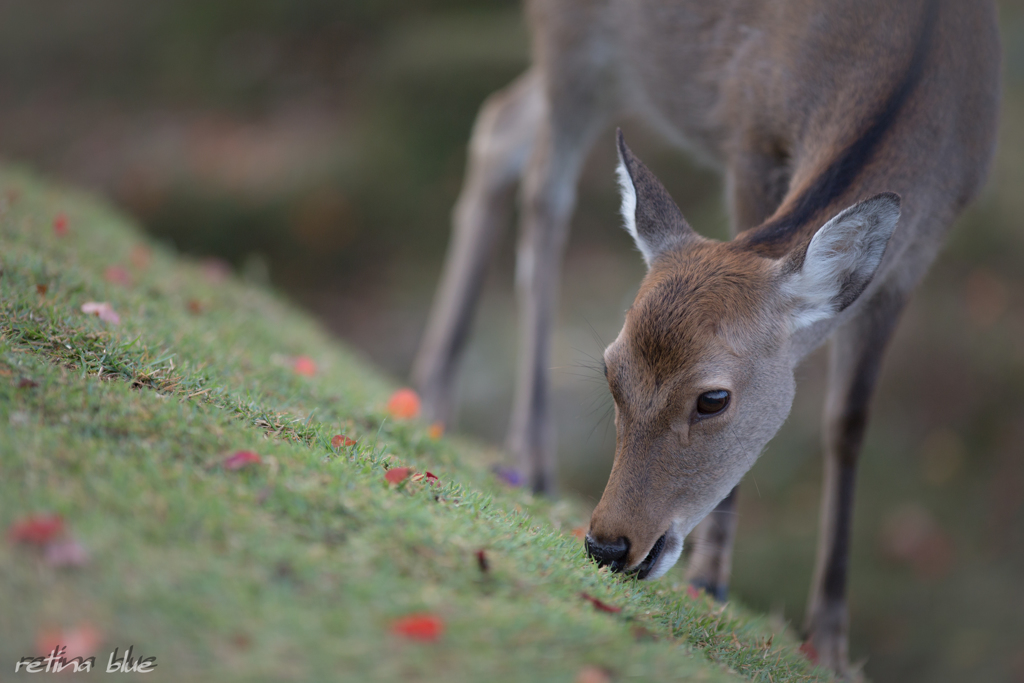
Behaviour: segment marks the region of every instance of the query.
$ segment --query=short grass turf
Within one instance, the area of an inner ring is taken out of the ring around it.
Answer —
[[[99,678],[114,647],[157,659],[153,680],[184,681],[338,680],[574,681],[587,669],[600,680],[789,681],[829,680],[827,673],[811,668],[788,633],[773,634],[765,617],[688,596],[678,577],[645,584],[594,569],[569,529],[586,521],[571,501],[551,503],[505,485],[490,473],[501,454],[472,443],[429,436],[426,424],[390,420],[384,406],[393,386],[279,297],[148,242],[124,217],[87,195],[51,186],[20,170],[0,170],[0,525],[4,530],[32,515],[56,513],[89,554],[85,565],[57,567],[40,550],[8,537],[0,542],[0,680],[16,680],[16,662],[39,653],[43,633],[91,629],[100,639],[95,651]],[[433,641],[418,641],[395,632],[396,619],[425,612],[443,621],[444,631]],[[384,480],[387,469],[398,465],[436,474],[439,483],[409,479],[396,486]],[[83,302],[109,302],[122,319],[118,325],[81,313]],[[230,471],[223,460],[238,449],[256,451],[262,463]],[[317,372],[309,378],[295,372],[291,358],[312,357]],[[331,436],[341,433],[358,440],[355,446],[331,447]],[[585,592],[622,611],[604,612],[580,596]],[[479,549],[485,552],[487,571],[476,560]]]

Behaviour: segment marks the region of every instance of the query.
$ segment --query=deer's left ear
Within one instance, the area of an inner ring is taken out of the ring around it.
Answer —
[[[667,249],[700,238],[687,223],[680,210],[664,187],[654,175],[632,152],[625,144],[621,129],[617,133],[619,164],[616,171],[622,195],[622,212],[626,229],[633,238],[648,267],[658,255]]]
[[[866,288],[877,270],[900,216],[900,195],[888,192],[879,194],[842,211],[819,229],[809,243],[805,252],[795,252],[783,264],[784,277],[783,290],[795,300],[792,315],[793,328],[798,329],[835,315],[850,305]]]

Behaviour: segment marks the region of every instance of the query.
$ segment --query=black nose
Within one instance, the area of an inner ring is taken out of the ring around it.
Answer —
[[[626,560],[630,546],[628,539],[622,537],[611,543],[602,543],[595,540],[588,534],[585,542],[588,555],[596,561],[600,567],[607,565],[615,572],[620,572],[625,568]]]

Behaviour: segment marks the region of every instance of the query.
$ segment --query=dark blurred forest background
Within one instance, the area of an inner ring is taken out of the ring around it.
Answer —
[[[281,289],[395,378],[406,378],[438,277],[472,121],[482,100],[526,68],[529,43],[518,1],[443,0],[1,0],[0,5],[0,156],[100,193],[133,214],[157,238],[187,254],[224,260],[244,276]],[[1004,0],[1001,4],[1005,91],[998,157],[985,192],[956,226],[945,251],[908,310],[887,361],[862,462],[852,564],[852,653],[876,682],[1024,682],[1024,1]],[[613,174],[614,150],[611,132],[587,164],[566,263],[554,369],[562,488],[594,504],[600,495],[611,461],[614,429],[606,417],[610,400],[593,360],[616,334],[643,272],[641,260],[620,227]],[[733,596],[799,627],[813,560],[821,472],[818,428],[823,374],[820,352],[799,373],[801,388],[791,419],[742,485]],[[500,444],[510,407],[516,339],[511,229],[488,282],[462,375],[459,430]],[[720,180],[628,121],[629,141],[665,182],[693,225],[710,237],[727,234]]]

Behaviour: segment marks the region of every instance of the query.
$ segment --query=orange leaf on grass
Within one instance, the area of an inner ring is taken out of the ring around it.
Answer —
[[[402,388],[393,393],[387,404],[387,410],[395,419],[411,419],[415,418],[419,415],[421,406],[420,399],[416,392],[408,388]]]
[[[55,657],[70,660],[80,656],[84,659],[96,655],[96,650],[102,640],[101,632],[90,623],[84,622],[70,629],[49,628],[39,631],[36,638],[36,651],[43,656],[48,655],[56,649],[63,649],[63,654],[59,650]]]
[[[385,475],[386,481],[390,484],[398,484],[407,478],[410,474],[412,470],[408,467],[396,467],[388,470]]]
[[[250,464],[258,464],[262,462],[261,457],[256,452],[245,450],[235,452],[224,460],[223,465],[224,469],[233,471],[238,470]]]
[[[8,528],[8,537],[11,542],[43,546],[62,534],[64,530],[64,525],[62,517],[56,514],[41,514],[30,516],[16,521]]]
[[[88,315],[96,315],[102,320],[114,324],[120,324],[120,317],[114,310],[109,302],[87,302],[81,305],[81,311]]]
[[[593,596],[592,596],[585,592],[581,592],[580,597],[590,602],[594,607],[600,611],[611,613],[617,613],[621,612],[621,607],[612,606]]]
[[[576,675],[575,683],[610,683],[612,679],[608,673],[604,669],[591,665],[585,665]]]
[[[439,617],[429,613],[414,613],[398,619],[392,625],[392,633],[414,640],[429,642],[436,641],[444,634],[444,621]]]
[[[311,377],[315,375],[317,371],[316,363],[308,356],[303,355],[295,358],[293,362],[293,368],[296,373],[302,376]]]
[[[54,232],[58,237],[62,237],[66,235],[68,231],[68,216],[62,212],[57,214],[54,220],[53,225]]]
[[[580,526],[572,529],[570,534],[582,542],[584,542],[586,537],[587,531],[587,527]]]
[[[104,279],[108,282],[124,286],[132,286],[132,278],[130,274],[124,267],[113,265],[106,268],[104,272]]]
[[[348,447],[356,444],[357,441],[348,437],[343,434],[337,434],[331,438],[331,446],[334,448]]]

